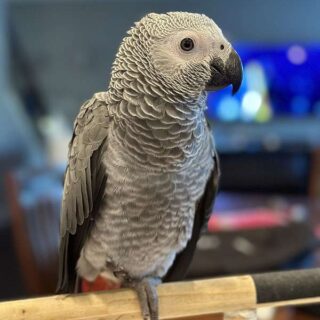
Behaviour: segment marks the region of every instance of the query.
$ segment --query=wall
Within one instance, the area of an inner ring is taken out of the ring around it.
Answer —
[[[314,0],[275,0],[271,1],[253,0],[197,0],[160,0],[138,1],[127,0],[105,1],[81,1],[17,0],[11,2],[11,14],[14,25],[17,31],[19,40],[25,53],[33,65],[37,81],[44,94],[48,106],[52,112],[65,114],[71,123],[81,103],[95,92],[105,90],[108,81],[111,65],[120,42],[126,31],[134,22],[150,11],[161,12],[180,10],[202,12],[212,17],[221,27],[228,38],[232,41],[277,42],[320,41],[320,26],[319,21],[320,1]]]

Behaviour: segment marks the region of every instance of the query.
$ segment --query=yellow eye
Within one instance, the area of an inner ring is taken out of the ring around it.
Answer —
[[[180,45],[181,49],[185,51],[191,51],[194,47],[194,43],[192,39],[190,38],[185,38],[181,41]]]

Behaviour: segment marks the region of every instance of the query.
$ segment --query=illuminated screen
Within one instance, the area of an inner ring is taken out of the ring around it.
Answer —
[[[244,76],[241,88],[235,96],[231,96],[231,88],[229,87],[221,91],[209,93],[208,100],[208,109],[207,114],[209,118],[224,121],[237,121],[266,122],[275,117],[302,117],[315,116],[320,117],[320,44],[298,45],[278,45],[274,46],[252,45],[243,45],[234,46],[242,59],[244,70]]]

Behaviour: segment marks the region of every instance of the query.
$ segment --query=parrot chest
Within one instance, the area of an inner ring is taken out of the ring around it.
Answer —
[[[112,263],[126,270],[133,276],[139,277],[147,274],[154,273],[158,276],[163,276],[171,265],[177,252],[181,251],[191,237],[196,203],[202,194],[213,164],[211,155],[203,149],[191,164],[182,170],[175,172],[169,172],[165,170],[152,171],[147,168],[133,167],[123,161],[120,156],[112,153],[117,151],[110,148],[108,152],[109,157],[105,160],[108,179],[104,200],[100,208],[100,214],[92,231],[92,236],[105,252],[106,259],[110,259]]]

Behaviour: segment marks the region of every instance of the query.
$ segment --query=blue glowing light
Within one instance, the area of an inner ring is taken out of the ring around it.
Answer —
[[[238,100],[234,97],[230,96],[226,96],[225,98],[221,99],[218,105],[217,112],[219,118],[225,121],[234,121],[240,118],[240,104]]]
[[[307,59],[307,53],[305,49],[301,46],[297,45],[290,46],[287,52],[287,57],[290,62],[294,64],[299,65],[303,64]]]
[[[320,116],[319,106],[320,92],[318,85],[320,82],[320,44],[298,45],[277,45],[267,46],[243,44],[235,46],[242,60],[244,67],[244,77],[242,85],[239,92],[231,99],[227,99],[231,94],[231,87],[215,92],[210,92],[208,96],[208,110],[207,114],[209,118],[225,121],[263,121],[267,121],[275,117],[302,117],[315,115]]]
[[[315,115],[320,118],[320,100],[316,101],[316,102],[313,107],[315,112]]]
[[[298,116],[304,115],[307,114],[310,106],[310,102],[308,98],[304,96],[296,96],[292,98],[291,105],[292,113]]]

